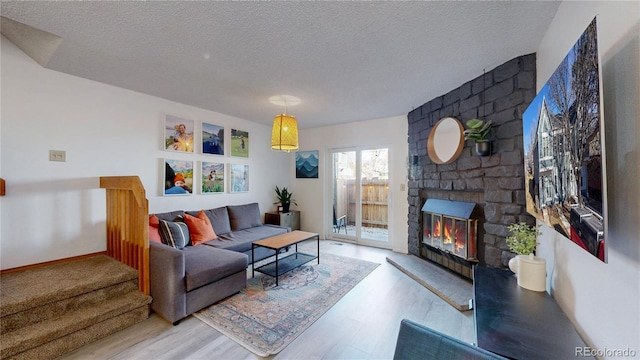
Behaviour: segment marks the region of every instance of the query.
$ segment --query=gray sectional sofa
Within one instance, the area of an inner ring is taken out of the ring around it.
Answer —
[[[255,259],[251,258],[252,242],[292,231],[287,227],[262,224],[258,203],[242,205],[220,207],[204,211],[218,238],[196,246],[189,246],[179,249],[158,242],[150,242],[150,289],[152,300],[151,309],[175,325],[183,318],[240,291],[246,286],[248,264],[274,255],[274,251],[264,248],[256,248]],[[155,214],[160,220],[173,221],[180,215],[184,215],[185,211],[173,211],[164,213]],[[195,217],[201,210],[185,212]]]

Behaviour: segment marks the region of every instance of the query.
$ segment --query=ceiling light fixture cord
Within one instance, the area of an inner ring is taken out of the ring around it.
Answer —
[[[283,123],[283,116],[280,116],[280,139],[282,139],[284,127],[282,121]],[[286,99],[283,95],[284,109],[285,107],[283,115],[284,114],[285,116],[287,113],[287,104]],[[280,149],[282,152],[282,141],[280,143]],[[284,151],[288,152],[290,151],[286,150]]]

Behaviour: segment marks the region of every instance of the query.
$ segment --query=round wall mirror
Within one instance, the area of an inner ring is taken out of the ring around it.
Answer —
[[[438,121],[429,134],[427,146],[428,154],[432,161],[438,164],[447,164],[452,162],[459,157],[464,146],[464,130],[463,126],[457,119],[450,117],[445,117]]]

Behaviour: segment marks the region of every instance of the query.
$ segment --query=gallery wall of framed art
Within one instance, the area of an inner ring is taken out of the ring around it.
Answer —
[[[163,185],[162,196],[181,196],[198,194],[207,195],[230,193],[245,193],[249,191],[249,165],[238,162],[225,162],[227,156],[235,158],[249,158],[249,131],[232,128],[226,133],[225,126],[215,122],[207,121],[198,122],[188,118],[165,113],[163,121],[163,134],[162,149],[173,154],[161,160],[161,181]]]

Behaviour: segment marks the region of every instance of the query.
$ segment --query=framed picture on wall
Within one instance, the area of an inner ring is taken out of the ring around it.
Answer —
[[[165,196],[184,195],[191,195],[193,187],[193,161],[175,160],[165,159],[164,162],[165,166],[164,173],[164,189],[163,193]]]
[[[594,18],[523,114],[524,148],[525,152],[526,198],[527,211],[553,229],[602,261],[606,261],[606,246],[607,196],[604,136],[603,138],[604,122],[601,92],[601,69],[597,38],[597,22]]]
[[[201,165],[201,177],[202,175],[201,184],[201,194],[209,194],[224,193],[225,189],[225,166],[223,163],[205,162],[203,161]]]
[[[249,192],[249,165],[239,164],[231,164],[230,167],[230,192],[234,193]]]
[[[249,157],[249,132],[236,129],[231,129],[231,156],[240,157]]]
[[[202,122],[202,154],[224,155],[224,127],[205,122]]]
[[[295,162],[296,172],[296,178],[313,178],[318,179],[319,150],[313,150],[311,151],[300,151],[296,152],[296,158]]]
[[[164,128],[164,139],[163,146],[165,150],[174,151],[193,153],[194,145],[194,120],[189,120],[169,114],[165,115]]]

